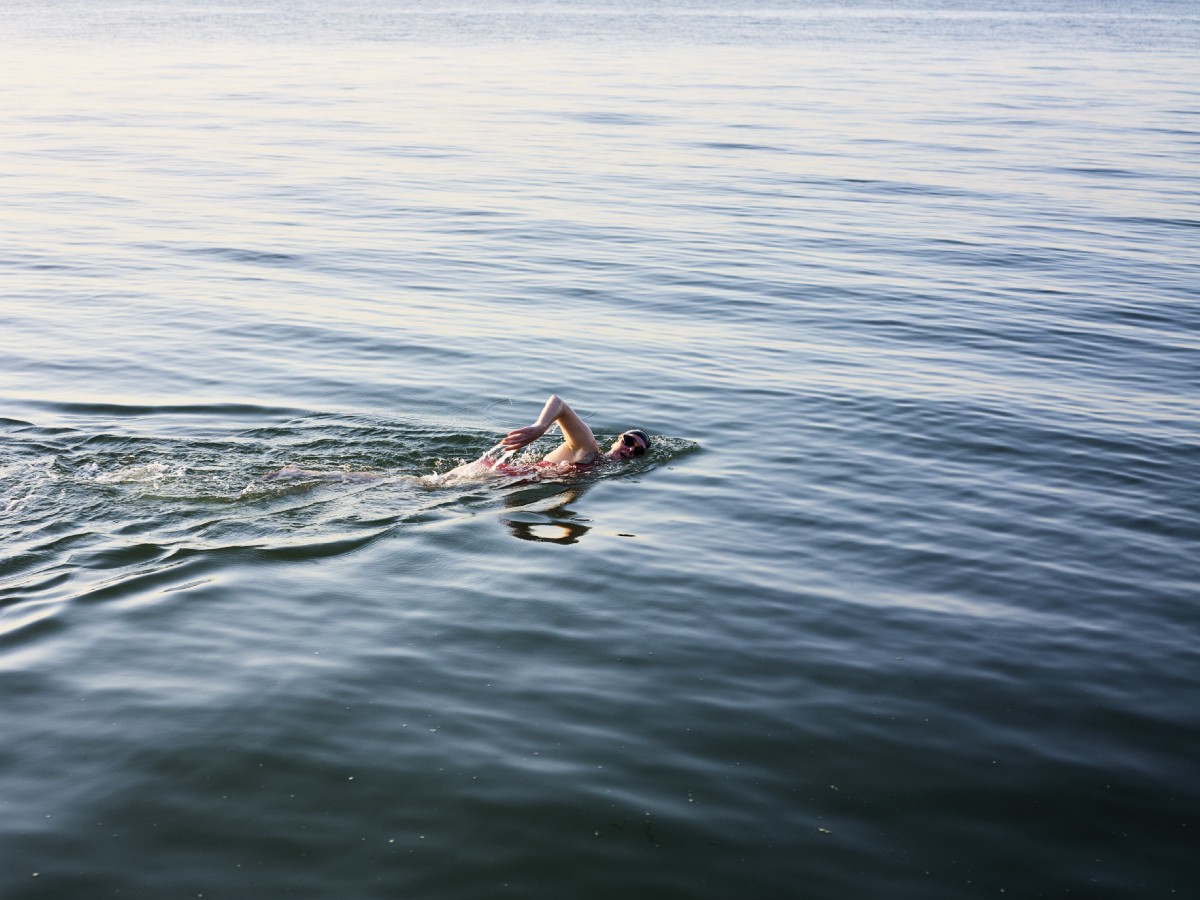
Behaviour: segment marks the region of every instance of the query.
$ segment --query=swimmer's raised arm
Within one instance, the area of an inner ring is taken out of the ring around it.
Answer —
[[[546,455],[545,460],[552,462],[589,462],[599,454],[599,447],[591,429],[566,402],[556,395],[551,395],[535,422],[528,426],[512,430],[500,441],[505,450],[516,450],[528,445],[542,436],[555,422],[559,425],[564,437],[564,443]]]

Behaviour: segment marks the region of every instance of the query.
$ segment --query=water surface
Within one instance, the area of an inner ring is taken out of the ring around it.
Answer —
[[[5,1],[0,111],[5,124],[0,309],[0,893],[5,897],[767,897],[1186,896],[1195,893],[1198,579],[1197,100],[1197,4],[889,4],[338,4],[31,4]],[[652,453],[631,466],[547,479],[432,480],[531,420],[552,390],[569,399],[603,438],[640,426],[657,437]],[[372,482],[263,482],[283,464],[380,475]]]

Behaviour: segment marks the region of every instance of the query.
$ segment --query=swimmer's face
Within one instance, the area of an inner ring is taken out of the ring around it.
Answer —
[[[648,442],[644,434],[639,431],[630,431],[622,434],[613,442],[608,455],[613,458],[626,460],[644,455],[648,448]]]

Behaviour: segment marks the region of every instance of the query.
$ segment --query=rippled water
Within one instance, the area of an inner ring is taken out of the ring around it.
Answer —
[[[2,2],[0,241],[0,895],[5,898],[188,897],[1147,897],[1196,895],[1197,758],[1200,310],[1197,270],[1200,4],[1179,0],[1117,10],[1105,3],[716,4],[191,3],[43,5]],[[604,438],[639,425],[657,438],[638,462],[543,478],[443,477],[534,416],[550,391],[566,396]],[[378,478],[263,481],[284,463]]]

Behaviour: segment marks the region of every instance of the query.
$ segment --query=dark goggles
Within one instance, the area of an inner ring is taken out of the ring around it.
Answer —
[[[633,448],[633,457],[641,457],[646,451],[646,447],[642,444],[630,433],[625,433],[620,437],[624,446]]]

